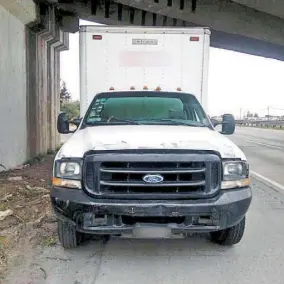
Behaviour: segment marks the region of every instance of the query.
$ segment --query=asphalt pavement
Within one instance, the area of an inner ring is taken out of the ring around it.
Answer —
[[[283,186],[284,191],[284,130],[277,130],[256,128],[244,127],[238,127],[234,135],[228,137],[240,147],[244,152],[249,162],[252,172],[256,174],[260,178],[264,180],[268,180],[271,184],[275,183],[279,187]]]
[[[39,248],[33,252],[33,257],[28,256],[24,266],[15,269],[10,275],[9,283],[35,283],[66,284],[111,284],[116,283],[131,284],[160,283],[167,284],[190,283],[213,284],[271,284],[284,284],[284,248],[283,244],[284,234],[284,193],[253,178],[252,180],[253,196],[252,205],[247,215],[247,222],[246,231],[242,241],[236,246],[227,248],[211,243],[206,235],[177,240],[143,240],[114,238],[105,244],[93,241],[85,244],[77,249],[64,251],[60,245],[43,250]],[[284,158],[284,131],[277,131],[247,128],[237,128],[236,134],[229,138],[234,141],[243,149],[249,160],[252,171],[270,180],[284,184],[283,172]],[[44,279],[39,267],[43,268],[46,273],[46,279]]]

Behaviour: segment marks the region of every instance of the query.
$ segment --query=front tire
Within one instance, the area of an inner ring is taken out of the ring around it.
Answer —
[[[243,236],[245,229],[245,216],[239,223],[232,227],[222,230],[209,233],[211,234],[211,238],[214,243],[225,246],[231,246],[236,244],[240,242]]]
[[[76,227],[72,224],[71,223],[66,221],[58,220],[58,234],[59,240],[64,249],[68,249],[75,248],[82,242],[83,234],[76,231]]]

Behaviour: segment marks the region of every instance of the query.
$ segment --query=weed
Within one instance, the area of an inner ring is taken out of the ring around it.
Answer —
[[[56,241],[55,237],[51,236],[48,237],[47,237],[42,241],[42,245],[50,247],[56,245],[57,242]]]

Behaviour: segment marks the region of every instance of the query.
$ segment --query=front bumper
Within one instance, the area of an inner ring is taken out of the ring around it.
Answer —
[[[109,234],[113,235],[132,234],[136,229],[144,226],[151,227],[167,228],[173,234],[196,232],[202,233],[221,230],[235,225],[240,222],[245,215],[250,205],[252,199],[252,195],[250,187],[233,190],[226,190],[222,191],[215,197],[208,199],[184,200],[139,200],[95,199],[86,194],[83,190],[61,188],[55,187],[51,191],[51,196],[52,206],[58,219],[69,221],[75,226],[77,231],[94,234]]]

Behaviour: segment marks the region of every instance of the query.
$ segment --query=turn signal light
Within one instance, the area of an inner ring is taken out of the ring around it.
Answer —
[[[60,178],[53,177],[53,178],[52,182],[54,186],[69,188],[73,188],[80,189],[82,188],[81,181],[77,180],[62,179]]]
[[[246,178],[246,179],[231,181],[222,181],[221,185],[221,189],[230,189],[237,188],[246,187],[250,186],[250,178]]]

